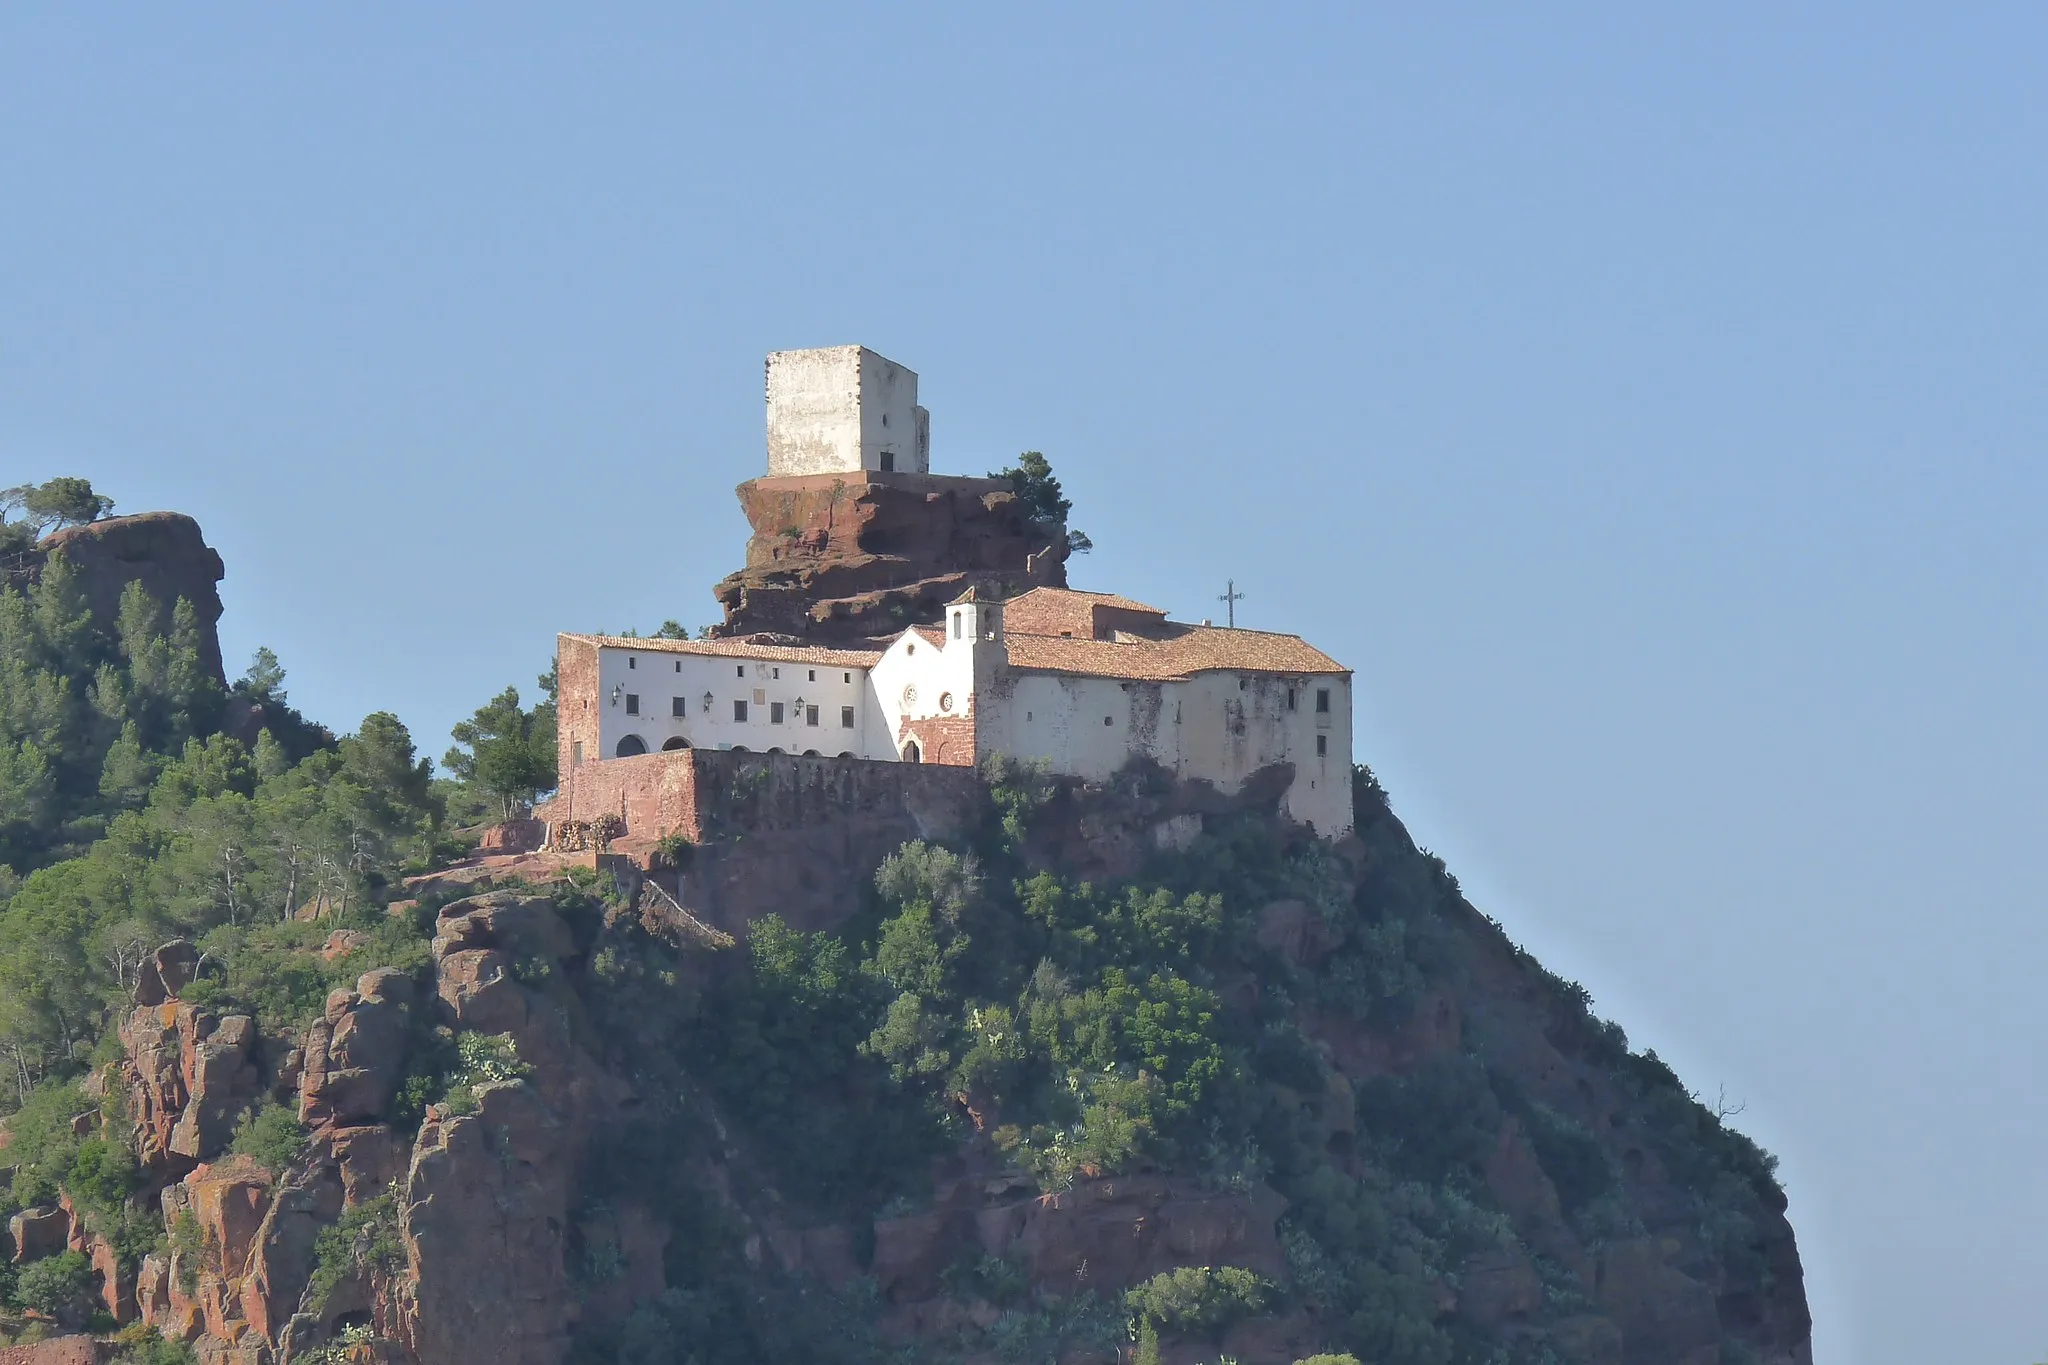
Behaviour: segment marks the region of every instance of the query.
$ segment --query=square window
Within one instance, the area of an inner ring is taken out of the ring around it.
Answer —
[[[628,715],[639,715],[639,694],[625,694],[625,710]]]
[[[815,705],[806,706],[805,719],[806,726],[817,728],[820,724],[820,708]]]
[[[748,702],[742,699],[736,699],[733,703],[733,718],[735,722],[744,723],[748,718]]]
[[[1113,718],[1110,716],[1105,716],[1103,722],[1106,727],[1113,725]]]
[[[850,729],[854,727],[854,717],[855,709],[851,706],[842,706],[840,710],[841,724],[842,728]]]
[[[1317,734],[1315,738],[1316,740],[1316,752],[1318,757],[1323,757],[1327,756],[1327,744],[1328,736],[1324,734]]]
[[[1330,689],[1323,688],[1316,691],[1316,704],[1315,709],[1318,714],[1328,714],[1330,710]]]
[[[676,695],[672,700],[672,717],[680,718],[687,716],[687,699]]]
[[[774,702],[770,708],[770,724],[783,724],[785,717],[785,704],[781,702]]]

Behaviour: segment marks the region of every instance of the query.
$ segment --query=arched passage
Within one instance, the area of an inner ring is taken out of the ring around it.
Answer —
[[[636,734],[628,734],[619,740],[615,749],[615,756],[622,757],[642,755],[649,751],[644,740]]]
[[[676,736],[666,740],[662,746],[663,751],[685,750],[692,747],[686,737]]]
[[[906,744],[902,751],[902,760],[909,763],[922,763],[921,747],[917,741],[913,739]]]

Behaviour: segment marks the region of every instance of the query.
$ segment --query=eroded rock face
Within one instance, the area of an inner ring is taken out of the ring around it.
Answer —
[[[300,1090],[300,1118],[308,1127],[346,1126],[376,1119],[385,1113],[402,1078],[412,1024],[412,979],[392,969],[380,969],[361,976],[354,991],[338,991],[330,995],[323,1018],[310,1028],[303,1054]]]
[[[138,1161],[147,1170],[175,1175],[219,1153],[231,1139],[238,1116],[258,1098],[262,1080],[254,1056],[254,1021],[245,1015],[218,1016],[173,997],[137,1005],[119,1028],[124,1051],[120,1074],[129,1098],[129,1111],[135,1122]],[[164,976],[148,971],[137,990],[142,998],[162,993]]]
[[[60,550],[75,571],[96,627],[109,632],[118,618],[120,597],[129,583],[138,581],[164,607],[166,627],[170,608],[179,597],[191,602],[198,617],[203,662],[216,681],[225,682],[216,629],[223,608],[216,586],[226,573],[222,559],[205,541],[197,521],[181,513],[155,512],[108,519],[55,532],[39,543],[36,554],[44,559]]]
[[[894,633],[909,623],[940,620],[944,604],[970,587],[1007,596],[1038,586],[1066,586],[1064,533],[1032,523],[1009,486],[996,480],[869,472],[760,479],[739,486],[739,499],[753,529],[745,566],[714,589],[727,617],[713,634],[735,636],[766,632],[822,640],[850,640]]]
[[[407,1343],[420,1360],[459,1365],[556,1365],[567,1353],[571,1304],[561,1248],[569,1214],[570,1172],[565,1125],[529,1085],[496,1085],[480,1090],[478,1113],[461,1117],[433,1109],[416,1142],[407,1185],[404,1225],[412,1278],[403,1323]]]

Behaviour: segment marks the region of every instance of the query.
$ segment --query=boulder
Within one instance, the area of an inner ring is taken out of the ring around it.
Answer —
[[[550,961],[572,955],[576,947],[573,937],[549,900],[502,891],[475,896],[444,906],[437,919],[432,951],[437,962],[457,951],[485,948],[498,949],[516,962],[537,958]]]
[[[173,998],[195,978],[200,958],[197,948],[186,940],[178,939],[166,943],[140,965],[133,994],[134,1003],[138,1005],[158,1005]]]
[[[354,990],[331,993],[323,1018],[310,1027],[300,1063],[300,1119],[310,1127],[358,1124],[384,1115],[403,1077],[410,1036],[413,983],[406,974],[387,968],[363,974]]]
[[[8,1231],[15,1263],[25,1263],[64,1253],[68,1248],[72,1232],[72,1222],[69,1212],[61,1206],[38,1206],[15,1214],[8,1221]]]

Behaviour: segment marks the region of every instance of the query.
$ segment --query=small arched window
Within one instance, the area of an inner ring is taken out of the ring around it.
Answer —
[[[953,638],[957,640],[962,637],[963,619],[964,613],[956,611],[953,615]]]
[[[636,734],[629,734],[622,737],[616,745],[615,752],[616,757],[625,757],[643,755],[649,751],[644,740]]]

